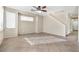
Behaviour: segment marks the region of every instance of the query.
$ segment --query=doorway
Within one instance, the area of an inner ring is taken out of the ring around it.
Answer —
[[[78,18],[73,18],[75,19],[71,19],[70,22],[70,33],[67,37],[67,40],[72,41],[78,41]]]

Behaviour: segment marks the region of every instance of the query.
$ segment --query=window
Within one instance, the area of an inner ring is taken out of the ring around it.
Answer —
[[[21,15],[20,17],[21,21],[29,21],[33,22],[33,17],[32,17]]]
[[[14,18],[16,18],[16,14],[11,12],[6,11],[6,28],[15,28],[16,27],[15,23],[16,19]]]

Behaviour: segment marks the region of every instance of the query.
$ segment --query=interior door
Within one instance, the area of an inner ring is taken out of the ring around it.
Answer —
[[[5,30],[4,35],[5,33],[5,38],[13,37],[17,36],[17,27],[16,24],[17,26],[16,21],[17,23],[16,19],[17,21],[16,16],[16,12],[13,11],[9,9],[10,10],[5,9]]]

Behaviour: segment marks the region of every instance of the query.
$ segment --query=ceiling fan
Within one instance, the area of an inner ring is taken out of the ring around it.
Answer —
[[[35,11],[47,12],[47,6],[32,6],[32,9],[30,10]]]

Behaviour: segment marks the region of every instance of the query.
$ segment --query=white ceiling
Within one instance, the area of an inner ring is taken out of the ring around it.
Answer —
[[[25,11],[29,11],[31,8],[31,6],[6,6],[8,7],[16,9]]]
[[[64,10],[62,11],[68,10],[68,12],[74,15],[78,15],[78,10],[76,6],[47,6],[48,13],[50,11],[57,11]],[[31,13],[32,6],[6,6],[8,7],[20,10],[26,11],[30,11]]]
[[[32,8],[32,6],[6,6],[8,7],[21,10],[26,11],[30,11]],[[47,6],[47,9],[48,11],[53,10],[53,11],[56,10],[63,10],[65,8],[61,6]]]

